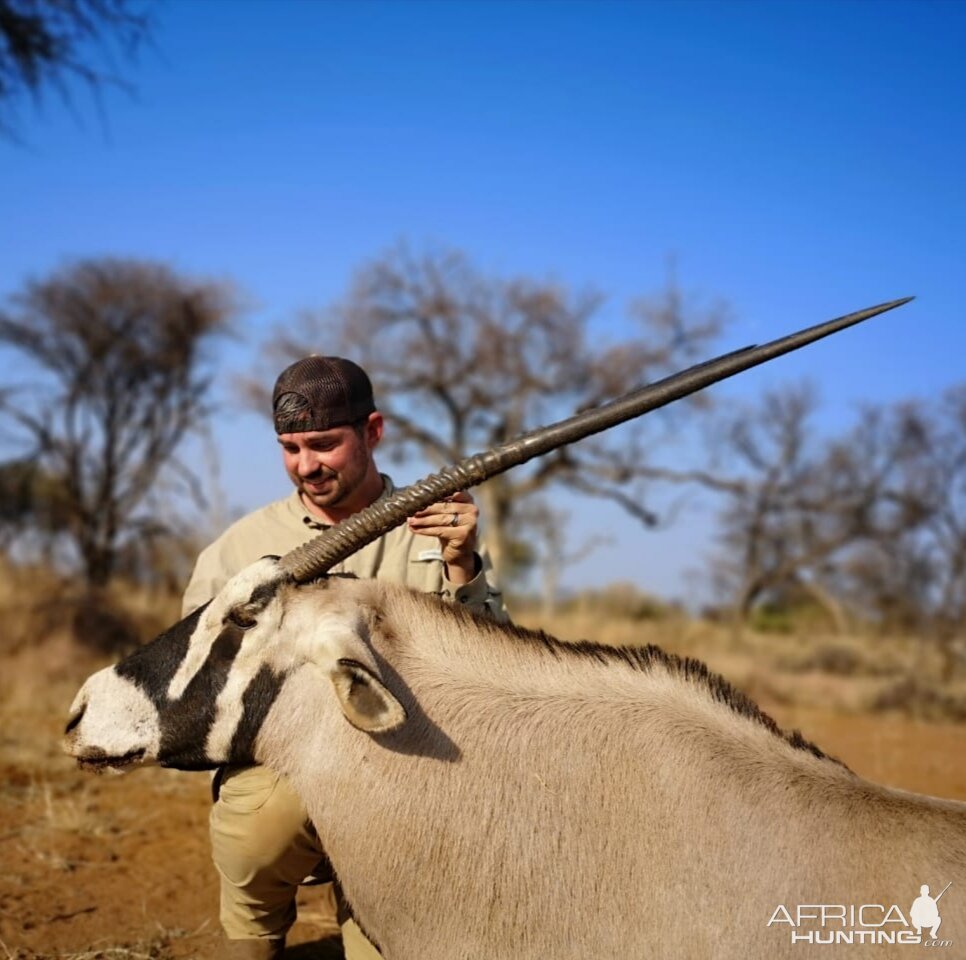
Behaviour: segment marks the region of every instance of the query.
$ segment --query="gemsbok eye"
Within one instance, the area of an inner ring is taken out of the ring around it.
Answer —
[[[255,625],[257,621],[256,617],[251,613],[247,606],[238,606],[229,610],[225,617],[225,621],[244,630],[249,629]]]

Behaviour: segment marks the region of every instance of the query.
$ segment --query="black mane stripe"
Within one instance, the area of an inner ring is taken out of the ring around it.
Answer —
[[[651,671],[655,665],[707,692],[714,701],[722,704],[736,714],[756,722],[797,750],[803,750],[820,759],[828,760],[848,769],[843,762],[826,753],[796,730],[786,731],[751,699],[700,660],[669,653],[652,643],[641,647],[609,646],[586,640],[574,642],[562,641],[542,630],[532,630],[513,624],[499,624],[488,618],[449,604],[442,605],[459,618],[467,618],[474,623],[509,636],[514,640],[534,645],[554,658],[581,657],[594,660],[602,664],[615,663],[630,669],[646,673]],[[440,605],[436,599],[420,596],[420,601]]]
[[[543,633],[541,643],[557,655],[562,651],[567,655],[585,656],[603,662],[617,662],[642,672],[648,672],[656,665],[664,668],[667,672],[707,691],[713,700],[722,704],[738,715],[758,723],[796,749],[807,751],[819,759],[827,759],[844,766],[840,760],[827,754],[796,730],[784,731],[775,720],[750,698],[721,675],[711,670],[703,661],[670,653],[653,644],[637,648],[622,646],[608,646],[588,641],[566,643]]]

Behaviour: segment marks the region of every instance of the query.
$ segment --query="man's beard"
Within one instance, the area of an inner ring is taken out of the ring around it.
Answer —
[[[323,470],[307,478],[297,478],[297,485],[300,492],[309,500],[316,505],[322,507],[336,506],[347,497],[350,491],[337,472]],[[329,489],[324,493],[317,489],[310,486],[313,482],[320,484],[329,482]]]

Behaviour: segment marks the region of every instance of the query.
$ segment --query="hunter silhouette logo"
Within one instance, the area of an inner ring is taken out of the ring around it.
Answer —
[[[937,938],[942,921],[938,903],[951,885],[951,880],[935,898],[930,895],[930,887],[926,884],[920,885],[920,894],[912,903],[907,917],[897,904],[801,904],[790,907],[781,904],[774,911],[766,926],[784,924],[788,926],[792,943],[829,944],[889,944],[945,947],[953,945],[951,940]]]
[[[930,937],[936,939],[941,922],[938,906],[938,902],[951,884],[951,880],[936,898],[929,896],[930,887],[924,884],[920,888],[920,896],[914,901],[910,910],[910,918],[912,925],[916,927],[921,936],[923,928],[928,928]]]

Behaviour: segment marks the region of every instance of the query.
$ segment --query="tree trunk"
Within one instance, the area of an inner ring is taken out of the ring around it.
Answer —
[[[85,580],[88,587],[97,590],[106,586],[114,573],[115,561],[115,553],[113,549],[97,545],[90,545],[84,551]]]
[[[840,636],[846,634],[849,628],[848,618],[844,608],[837,598],[816,583],[806,580],[800,580],[800,585],[819,605],[830,617],[835,631]]]

